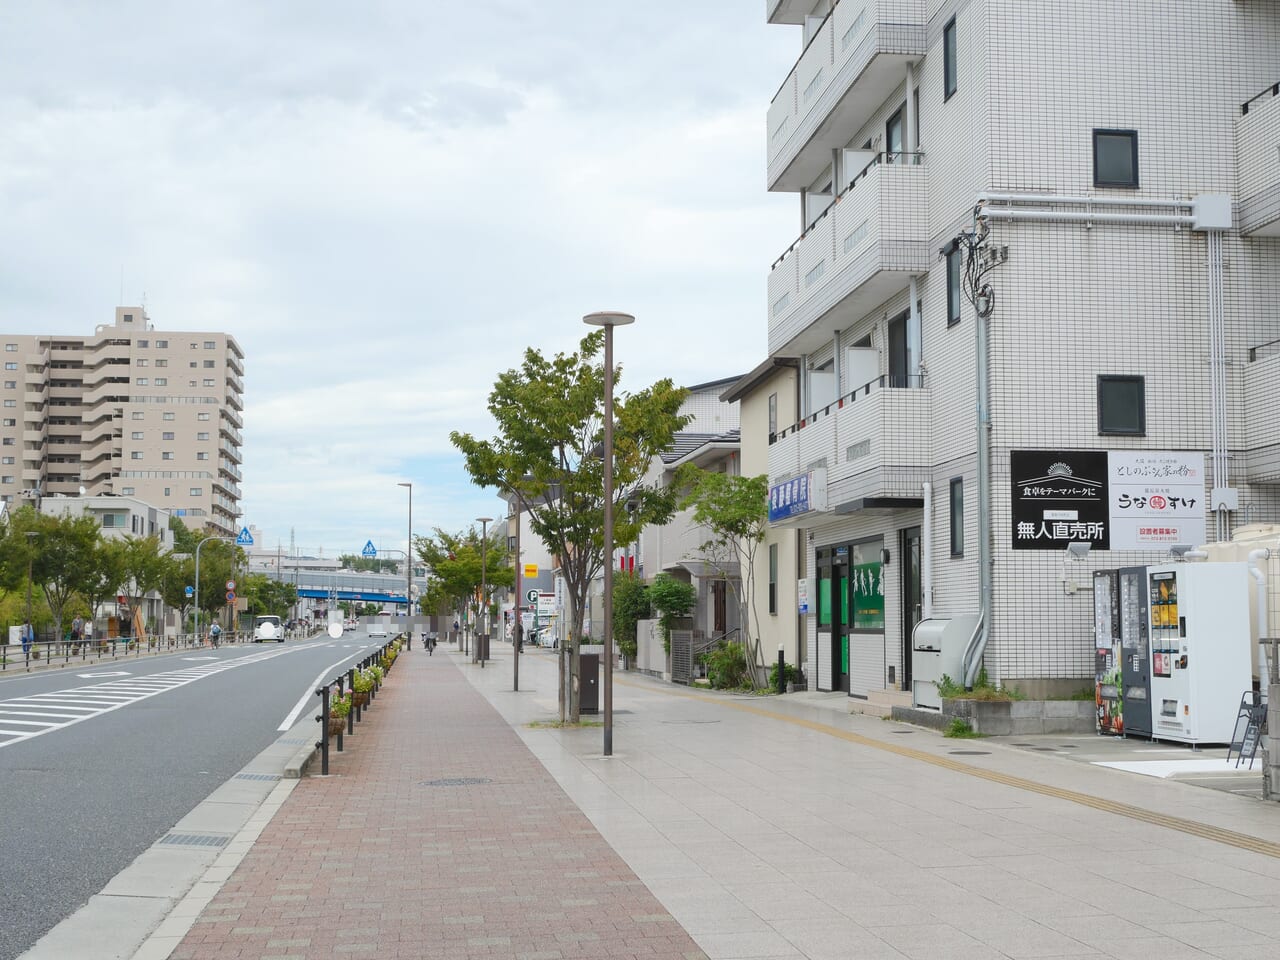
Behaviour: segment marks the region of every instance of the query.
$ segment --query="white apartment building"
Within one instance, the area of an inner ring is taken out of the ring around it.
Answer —
[[[113,494],[155,504],[197,530],[206,526],[226,536],[239,530],[244,354],[233,337],[224,333],[156,330],[141,307],[117,307],[113,323],[98,326],[93,335],[3,335],[4,376],[0,383],[0,499],[8,503],[57,495],[75,496]]]
[[[999,0],[766,0],[767,19],[796,32],[797,60],[767,111],[767,188],[798,196],[797,238],[783,237],[768,280],[768,349],[771,360],[795,360],[794,395],[772,395],[770,410],[798,412],[766,426],[744,414],[744,450],[766,441],[774,529],[803,531],[797,608],[807,609],[799,651],[811,686],[863,698],[911,688],[913,627],[923,617],[972,621],[964,665],[1034,694],[1079,689],[1094,673],[1092,603],[1090,570],[1162,561],[1173,543],[1226,540],[1241,524],[1280,518],[1280,156],[1280,5],[1236,0],[1085,0],[1064,4]]]

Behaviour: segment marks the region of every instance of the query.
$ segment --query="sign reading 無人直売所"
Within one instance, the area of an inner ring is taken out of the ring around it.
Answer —
[[[1073,542],[1089,543],[1095,549],[1129,549],[1166,550],[1172,543],[1204,543],[1206,517],[1204,455],[1199,453],[1152,451],[1010,451],[1012,530],[1013,549],[1061,549]]]

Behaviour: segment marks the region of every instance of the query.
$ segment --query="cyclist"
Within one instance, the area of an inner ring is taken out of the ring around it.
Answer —
[[[210,643],[213,648],[217,648],[219,645],[219,641],[221,633],[221,628],[215,621],[210,628],[209,633],[209,637]]]

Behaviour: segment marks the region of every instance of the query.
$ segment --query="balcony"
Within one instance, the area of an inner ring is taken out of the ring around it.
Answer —
[[[219,444],[219,449],[228,459],[237,464],[242,463],[243,458],[238,446],[223,439]]]
[[[921,154],[880,154],[860,172],[827,210],[774,264],[768,282],[770,316],[768,342],[770,354],[799,355],[809,352],[832,338],[836,329],[846,329],[891,296],[908,288],[911,276],[927,272],[933,262],[929,245],[927,171]]]
[[[228,350],[226,354],[226,363],[236,374],[243,376],[245,372],[241,358],[232,350]]]
[[[240,416],[230,409],[224,406],[220,410],[222,418],[228,421],[238,428],[243,428],[243,421]]]
[[[926,0],[841,0],[814,35],[773,100],[767,115],[767,179],[769,190],[795,192],[807,188],[831,161],[831,150],[843,148],[905,81],[907,64],[920,59],[926,52]]]
[[[922,483],[931,477],[931,421],[930,394],[918,377],[902,377],[903,387],[888,386],[896,379],[883,375],[779,433],[769,449],[769,476],[771,485],[819,466],[827,467],[827,499],[832,513],[844,514],[862,510],[907,508],[922,505]]]
[[[1280,236],[1280,151],[1276,148],[1280,141],[1280,82],[1263,91],[1245,104],[1235,122],[1240,232],[1245,235],[1273,237]]]
[[[1249,350],[1250,362],[1245,366],[1243,380],[1244,408],[1244,479],[1251,483],[1280,483],[1280,341],[1273,341]]]
[[[242,395],[244,391],[244,384],[242,379],[228,368],[225,375],[226,383],[234,388],[238,395]]]
[[[241,471],[236,464],[229,460],[225,459],[221,459],[218,464],[219,470],[231,477],[236,481],[240,481],[243,479]]]

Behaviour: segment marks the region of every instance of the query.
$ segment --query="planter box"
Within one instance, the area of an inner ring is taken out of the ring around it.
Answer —
[[[1093,701],[989,701],[958,699],[943,699],[942,704],[942,716],[945,726],[954,718],[966,720],[976,733],[991,736],[1015,736],[1045,734],[1089,734],[1095,732],[1096,706]]]

